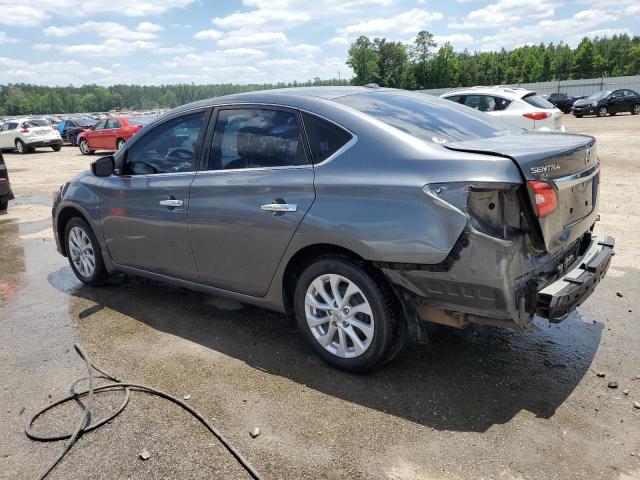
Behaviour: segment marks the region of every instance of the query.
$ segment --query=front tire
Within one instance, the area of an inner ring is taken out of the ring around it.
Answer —
[[[77,145],[77,138],[75,134],[71,134],[69,137],[69,143],[73,146]]]
[[[574,114],[574,117],[577,118],[581,118],[584,116],[580,114]]]
[[[16,139],[15,143],[16,149],[19,154],[25,154],[30,153],[31,149],[21,140],[20,139]]]
[[[61,150],[62,146],[61,144],[59,145],[52,145],[52,147],[51,147],[54,152],[57,152]]]
[[[598,117],[606,117],[608,113],[608,109],[605,107],[603,106],[598,109],[598,114],[597,112]]]
[[[125,144],[125,140],[121,138],[118,138],[116,142],[116,150],[121,150]]]
[[[317,354],[332,366],[349,372],[360,373],[369,371],[391,359],[399,350],[404,339],[397,300],[381,273],[363,263],[336,256],[329,256],[320,258],[306,268],[299,278],[295,291],[294,304],[298,326]]]
[[[69,263],[77,278],[85,284],[92,286],[100,286],[107,282],[109,275],[102,258],[102,254],[100,246],[91,228],[85,220],[79,217],[74,217],[65,225],[65,230],[64,239]]]
[[[631,112],[632,115],[636,115],[640,114],[640,104],[635,104],[632,109]]]
[[[0,201],[0,211],[6,211],[8,208],[8,200],[4,200]]]
[[[83,138],[80,141],[79,145],[78,145],[80,150],[83,155],[89,155],[94,153],[95,151],[91,149],[89,144],[87,140]]]

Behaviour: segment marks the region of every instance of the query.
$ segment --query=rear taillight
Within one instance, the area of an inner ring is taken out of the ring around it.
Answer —
[[[24,133],[29,133],[29,129],[26,127],[22,127],[21,132]]]
[[[523,116],[530,119],[535,120],[537,121],[542,120],[549,118],[552,114],[549,112],[533,112],[529,113],[524,113]]]
[[[528,184],[533,194],[535,203],[534,204],[536,215],[541,218],[551,213],[556,210],[558,205],[557,196],[553,186],[548,183],[540,181],[529,181]]]

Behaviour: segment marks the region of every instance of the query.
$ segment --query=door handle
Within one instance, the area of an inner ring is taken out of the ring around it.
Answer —
[[[169,209],[179,208],[184,206],[184,204],[183,200],[179,200],[174,198],[168,198],[170,199],[160,200],[159,204],[162,206],[166,207]]]
[[[275,203],[270,204],[266,204],[261,206],[261,210],[275,213],[297,212],[297,204]]]

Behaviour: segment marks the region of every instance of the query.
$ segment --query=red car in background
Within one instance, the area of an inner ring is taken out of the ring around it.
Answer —
[[[125,142],[141,129],[145,125],[152,121],[157,117],[148,115],[146,116],[114,116],[98,121],[94,126],[78,135],[77,143],[82,154],[88,155],[93,153],[97,150],[117,150],[121,148]]]

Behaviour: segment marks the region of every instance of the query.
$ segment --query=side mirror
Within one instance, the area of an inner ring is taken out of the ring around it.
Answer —
[[[100,158],[91,164],[91,170],[93,174],[98,177],[106,177],[110,176],[114,173],[115,165],[115,161],[113,156],[107,156]]]

